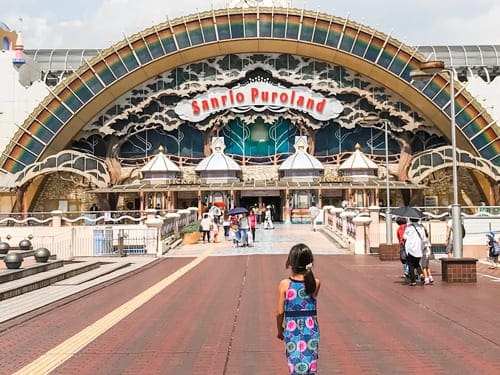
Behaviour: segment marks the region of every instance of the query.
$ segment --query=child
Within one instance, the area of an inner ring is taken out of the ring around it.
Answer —
[[[286,268],[291,268],[291,277],[283,280],[279,283],[279,294],[277,314],[277,337],[285,342],[288,367],[291,374],[301,373],[308,374],[316,374],[317,370],[318,350],[320,335],[316,307],[317,303],[316,299],[320,288],[320,280],[314,277],[312,270],[313,260],[313,254],[307,245],[301,243],[291,247],[286,264]]]
[[[219,242],[218,240],[219,228],[218,223],[214,221],[211,228],[213,241],[215,243]]]
[[[238,244],[240,240],[240,236],[239,227],[236,225],[232,225],[231,228],[231,236],[233,243],[233,248],[239,247],[238,246]]]
[[[495,234],[492,232],[490,232],[486,234],[487,239],[488,251],[488,259],[490,263],[489,269],[495,269],[497,266],[498,262],[498,258],[500,250],[500,245],[496,242],[495,238]]]
[[[423,254],[421,260],[421,265],[424,277],[424,285],[429,285],[434,283],[434,280],[429,267],[429,261],[430,259],[432,254],[431,249],[431,245],[427,244],[423,250]]]

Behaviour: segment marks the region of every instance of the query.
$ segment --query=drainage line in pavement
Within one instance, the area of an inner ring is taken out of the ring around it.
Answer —
[[[237,305],[235,311],[233,322],[232,329],[225,361],[223,372],[223,375],[227,375],[227,369],[232,348],[233,341],[238,320],[239,314],[242,298],[243,290],[246,282],[246,278],[250,257],[251,256],[247,256],[247,259],[240,288]]]

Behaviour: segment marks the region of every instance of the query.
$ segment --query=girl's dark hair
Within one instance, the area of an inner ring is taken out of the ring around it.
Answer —
[[[304,274],[304,280],[305,290],[307,294],[311,296],[315,292],[316,288],[316,281],[313,272],[312,273],[313,256],[312,252],[308,246],[302,243],[300,243],[293,246],[290,251],[286,263],[286,268],[291,268],[294,274]]]

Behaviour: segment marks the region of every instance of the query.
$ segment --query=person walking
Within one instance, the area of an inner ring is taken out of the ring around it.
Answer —
[[[423,272],[420,263],[421,258],[423,254],[423,249],[427,242],[424,226],[419,223],[419,219],[415,218],[410,218],[410,222],[405,229],[403,237],[405,242],[405,248],[407,255],[408,270],[410,279],[410,286],[416,286],[416,278],[415,271],[422,280],[423,278]]]
[[[311,206],[309,209],[310,216],[312,229],[314,231],[316,231],[316,219],[318,216],[320,211],[316,205],[316,203],[314,202],[312,202]]]
[[[249,222],[249,226],[251,234],[251,241],[252,243],[255,242],[256,237],[256,231],[257,221],[258,223],[257,217],[252,209],[249,213],[248,218]]]
[[[210,242],[210,232],[212,228],[212,219],[210,218],[208,213],[204,213],[201,221],[200,224],[202,235],[203,243],[206,243],[206,241]]]
[[[397,235],[400,247],[400,260],[403,266],[403,276],[407,279],[409,278],[408,265],[406,261],[406,254],[405,245],[404,234],[407,224],[407,219],[403,217],[397,217],[396,222],[398,224]]]
[[[489,269],[493,269],[497,268],[498,262],[498,257],[500,254],[500,244],[496,241],[494,232],[488,232],[486,235],[487,239],[488,253],[488,259],[490,264]]]
[[[291,268],[291,277],[281,280],[278,287],[278,303],[276,319],[277,325],[277,338],[284,341],[288,367],[290,374],[316,374],[318,363],[318,351],[320,336],[320,331],[317,316],[317,298],[320,288],[320,280],[314,276],[312,269],[313,265],[313,254],[309,247],[302,243],[292,246],[285,264],[286,268]]]
[[[241,242],[243,247],[248,246],[248,235],[247,235],[250,228],[249,220],[248,215],[249,217],[249,212],[247,212],[243,214],[239,220],[238,224],[239,228],[240,240]]]
[[[223,217],[222,225],[223,227],[225,240],[228,241],[230,238],[230,223],[228,215],[225,214]]]
[[[265,214],[264,225],[264,229],[274,229],[274,227],[272,221],[272,215],[271,206],[267,206],[266,209]]]
[[[425,227],[424,226],[425,237],[427,241],[424,246],[420,263],[423,272],[424,278],[424,285],[430,285],[434,283],[434,281],[431,270],[430,269],[429,264],[432,254],[432,250],[430,242],[428,233]]]

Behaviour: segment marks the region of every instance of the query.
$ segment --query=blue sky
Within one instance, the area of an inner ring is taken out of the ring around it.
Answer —
[[[78,1],[58,0],[16,0],[2,7],[0,19],[12,29],[22,31],[25,47],[29,49],[42,48],[104,48],[124,38],[123,34],[130,35],[168,18],[172,19],[200,11],[223,7],[231,0],[182,0],[182,8],[178,7],[179,2],[170,0],[82,0]],[[320,11],[342,17],[346,17],[379,30],[413,46],[424,45],[463,44],[500,44],[500,29],[497,25],[500,18],[500,0],[422,0],[416,1],[386,0],[291,0],[294,7]]]

